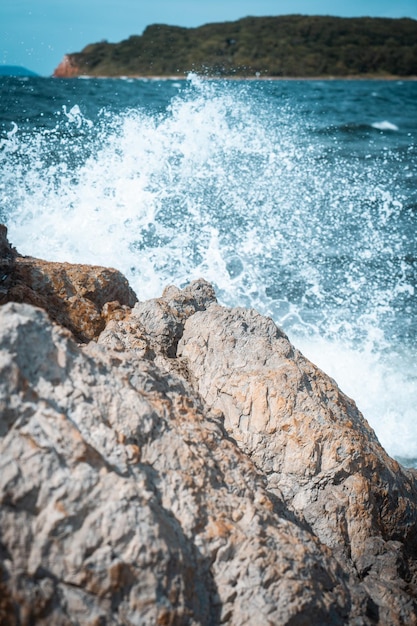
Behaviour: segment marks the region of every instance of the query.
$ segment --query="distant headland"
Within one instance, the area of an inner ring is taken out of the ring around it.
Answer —
[[[406,18],[398,19],[376,18],[343,18],[324,16],[287,15],[274,17],[248,17],[232,22],[206,24],[196,28],[189,28],[156,24],[148,26],[142,35],[134,35],[118,43],[99,42],[88,45],[80,52],[67,54],[54,72],[55,77],[94,76],[98,77],[141,76],[184,76],[191,71],[209,76],[228,77],[312,78],[317,77],[351,78],[358,77],[381,78],[417,76],[417,20]]]

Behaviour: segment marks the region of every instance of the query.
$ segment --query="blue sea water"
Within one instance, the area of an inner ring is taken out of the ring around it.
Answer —
[[[417,81],[214,81],[191,75],[185,80],[0,78],[0,220],[7,224],[11,241],[21,253],[47,259],[114,266],[124,273],[141,300],[160,295],[167,283],[182,286],[201,275],[214,284],[221,303],[253,307],[281,325],[298,348],[338,382],[343,391],[353,397],[389,453],[408,465],[417,466],[417,236]]]

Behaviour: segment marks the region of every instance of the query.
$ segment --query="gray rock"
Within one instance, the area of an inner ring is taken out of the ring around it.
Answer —
[[[217,303],[212,286],[200,279],[182,290],[169,286],[160,298],[138,304],[124,278],[113,270],[51,263],[19,257],[0,228],[0,260],[7,269],[2,302],[13,300],[0,308],[0,625],[42,625],[264,625],[319,626],[326,624],[405,626],[417,624],[417,502],[416,471],[406,470],[388,456],[353,401],[340,391],[336,383],[301,355],[272,321],[251,310],[224,308]],[[73,339],[95,339],[82,346]]]
[[[247,454],[266,478],[269,491],[283,499],[289,507],[305,520],[316,536],[329,547],[346,572],[363,585],[374,603],[375,620],[385,624],[417,624],[416,585],[417,508],[416,471],[407,471],[387,455],[353,401],[340,391],[336,383],[311,363],[291,345],[284,333],[270,320],[251,310],[226,308],[213,304],[206,312],[198,312],[187,320],[178,351],[205,402],[212,408],[224,414],[226,428],[241,450]]]
[[[339,564],[311,532],[286,513],[285,503],[267,493],[265,481],[248,458],[225,433],[220,420],[201,408],[201,402],[187,382],[129,351],[121,352],[91,343],[83,349],[75,344],[68,333],[51,323],[45,313],[29,305],[10,303],[0,309],[0,436],[1,624],[254,624],[344,624],[348,618],[351,602],[350,593]]]

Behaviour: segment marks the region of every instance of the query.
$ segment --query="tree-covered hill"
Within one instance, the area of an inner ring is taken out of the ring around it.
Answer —
[[[249,17],[233,22],[207,24],[196,28],[187,28],[157,24],[147,27],[141,36],[135,35],[119,43],[102,42],[88,45],[81,52],[67,55],[55,72],[56,76],[88,75],[93,76],[156,76],[183,75],[191,71],[217,76],[245,76],[300,77],[332,76],[336,77],[365,76],[383,77],[392,76],[417,76],[417,21],[412,19],[358,18],[341,18],[326,16],[287,15],[275,17]]]

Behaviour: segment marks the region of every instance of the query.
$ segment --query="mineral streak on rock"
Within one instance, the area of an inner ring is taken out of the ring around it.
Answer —
[[[303,357],[273,322],[251,310],[226,308],[217,303],[213,288],[204,280],[195,281],[182,290],[169,286],[160,298],[139,303],[123,278],[115,270],[53,263],[20,257],[7,242],[5,229],[0,228],[0,266],[8,269],[0,309],[0,622],[1,626],[90,624],[193,625],[417,625],[416,594],[417,502],[416,471],[403,469],[387,455],[353,402],[338,389],[336,383]],[[71,297],[87,305],[77,305],[78,315],[69,315]],[[94,303],[94,316],[87,304]]]

